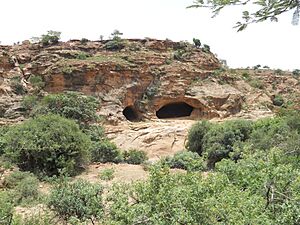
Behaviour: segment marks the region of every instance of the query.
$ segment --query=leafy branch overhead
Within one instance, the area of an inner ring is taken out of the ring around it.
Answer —
[[[292,21],[292,25],[298,25],[299,21],[300,9],[300,0],[286,0],[282,1],[278,0],[258,0],[254,1],[246,0],[245,1],[241,0],[195,0],[193,5],[187,7],[190,8],[198,8],[202,7],[211,9],[214,17],[218,15],[221,10],[227,6],[235,6],[237,5],[245,7],[250,6],[254,11],[250,11],[246,10],[242,12],[242,21],[237,22],[235,26],[239,31],[244,30],[249,24],[253,23],[262,22],[268,20],[274,22],[278,22],[278,16],[284,13],[292,10],[294,11]]]

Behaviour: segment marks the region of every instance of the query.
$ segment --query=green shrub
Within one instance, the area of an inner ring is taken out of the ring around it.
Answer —
[[[183,151],[177,153],[172,157],[168,157],[166,160],[167,165],[171,166],[169,167],[171,168],[175,168],[187,170],[192,171],[201,171],[205,168],[203,158],[198,155],[198,153],[194,152]]]
[[[300,188],[299,167],[294,167],[286,160],[288,156],[281,150],[275,148],[262,152],[257,151],[251,154],[244,154],[242,159],[236,163],[229,160],[223,160],[216,165],[216,170],[226,175],[230,182],[234,184],[238,189],[248,191],[253,195],[264,197],[265,205],[264,209],[269,215],[273,222],[270,224],[298,224],[300,221],[299,215],[300,211],[299,203],[300,197],[299,186]]]
[[[6,188],[11,190],[11,197],[16,204],[32,203],[32,202],[37,200],[40,196],[40,194],[38,190],[39,186],[39,180],[33,174],[26,172],[16,171],[4,177],[3,187],[4,186]]]
[[[206,44],[204,44],[202,50],[207,53],[208,53],[212,52],[210,50],[210,46]]]
[[[202,121],[197,123],[192,126],[188,133],[188,138],[187,136],[188,141],[186,147],[189,151],[195,152],[199,154],[200,155],[202,155],[204,148],[203,150],[204,137],[210,129],[212,125],[210,122],[206,121]]]
[[[19,185],[21,181],[25,179],[26,178],[31,177],[35,177],[29,172],[15,171],[6,176],[5,177],[3,182],[3,186],[6,188],[12,189]]]
[[[0,154],[1,156],[4,152],[5,147],[6,143],[4,137],[7,132],[8,132],[9,128],[8,126],[0,126]]]
[[[223,123],[219,124],[214,124],[204,137],[203,147],[207,158],[207,165],[209,169],[213,168],[215,163],[221,160],[221,159],[229,157],[229,153],[232,152],[235,145],[241,142],[244,142],[249,139],[252,131],[252,122],[244,120],[235,120],[231,121],[227,121]]]
[[[47,45],[55,44],[58,43],[58,42],[60,38],[61,32],[55,31],[50,30],[50,31],[47,32],[47,34],[43,35],[39,38],[39,42],[46,46]]]
[[[112,168],[108,168],[106,169],[102,169],[104,170],[100,171],[99,176],[101,180],[103,180],[108,181],[113,179],[114,178],[114,174],[115,170]]]
[[[28,115],[38,103],[39,101],[39,97],[34,95],[26,95],[23,99],[21,104],[24,109],[25,110]]]
[[[115,144],[111,142],[108,140],[102,140],[104,141],[94,143],[91,154],[92,156],[92,161],[95,162],[100,162],[102,163],[111,162],[118,163],[123,161],[122,156],[120,151]]]
[[[92,142],[100,142],[104,140],[105,138],[104,128],[102,126],[96,125],[88,125],[90,126],[86,126],[82,128],[83,132],[89,136]]]
[[[7,144],[5,148],[5,154],[11,161],[16,163],[21,169],[30,171],[36,174],[52,176],[62,173],[66,173],[72,175],[79,171],[88,162],[89,156],[89,148],[91,144],[89,137],[82,132],[74,121],[63,118],[57,115],[45,115],[31,119],[13,127],[5,134],[5,140]]]
[[[13,215],[14,207],[13,199],[9,193],[8,191],[1,191],[0,189],[0,224],[7,225],[11,224]]]
[[[85,38],[82,38],[80,41],[81,44],[86,45],[87,42],[89,42],[89,39]]]
[[[193,38],[193,42],[196,48],[200,48],[201,46],[201,41],[199,39]]]
[[[86,96],[80,93],[74,92],[68,92],[64,93],[56,94],[51,94],[44,97],[34,108],[31,115],[47,114],[49,113],[58,114],[64,117],[78,121],[80,123],[86,123],[96,121],[98,118],[96,114],[97,109],[99,104],[96,98],[90,96]]]
[[[22,203],[22,204],[30,202],[32,202],[38,199],[39,195],[39,189],[38,191],[39,185],[39,181],[36,177],[31,175],[32,176],[28,176],[21,180],[15,188],[14,191],[14,198],[18,203]]]
[[[141,164],[148,159],[146,153],[143,151],[138,150],[134,149],[130,149],[129,151],[124,151],[123,154],[124,162],[125,162],[129,164],[134,164],[136,165]]]
[[[13,92],[18,95],[24,95],[27,91],[21,82],[21,81],[20,77],[15,77],[11,79],[11,83],[10,85],[12,89]]]
[[[253,66],[253,69],[256,70],[262,67],[261,66],[260,64]]]
[[[175,51],[173,55],[173,57],[175,60],[182,61],[186,59],[187,57],[188,59],[189,54],[185,51],[187,50],[181,49],[179,49]]]
[[[87,59],[90,55],[84,52],[80,52],[76,55],[76,59],[83,60]]]
[[[284,100],[282,96],[280,95],[276,95],[273,100],[273,104],[276,106],[282,106],[284,104]]]
[[[288,125],[287,120],[283,117],[276,117],[274,118],[268,118],[259,120],[254,123],[253,130],[250,137],[249,142],[251,145],[253,149],[266,151],[267,150],[273,147],[279,147],[286,143],[293,133],[293,129]]]
[[[294,70],[293,70],[292,74],[297,77],[299,77],[300,73],[300,69],[296,69]]]
[[[247,121],[239,120],[233,121],[227,121],[223,123],[219,124],[212,124],[208,122],[204,121],[197,123],[189,130],[188,137],[187,149],[190,151],[197,152],[200,156],[204,154],[207,158],[208,162],[208,167],[213,169],[215,162],[219,161],[223,158],[228,157],[230,152],[232,152],[235,144],[246,141],[249,138],[252,131],[252,126],[251,122]]]
[[[255,88],[262,89],[264,88],[264,85],[262,81],[258,79],[252,79],[249,81],[249,85]]]
[[[90,220],[94,224],[95,219],[100,219],[103,213],[102,193],[103,191],[102,187],[97,184],[92,184],[86,181],[82,180],[78,180],[73,183],[62,182],[55,186],[51,192],[49,198],[48,205],[58,216],[66,221],[68,221],[73,217],[83,222]]]
[[[247,80],[250,78],[250,74],[247,72],[243,72],[242,75],[243,78]]]
[[[281,75],[283,74],[283,71],[280,69],[276,69],[274,72],[276,73],[274,74]]]
[[[31,75],[29,79],[29,81],[32,85],[34,87],[38,89],[41,89],[45,86],[45,82],[44,82],[42,77],[37,75]]]
[[[109,197],[109,224],[161,224],[165,225],[170,224],[257,224],[262,225],[267,224],[271,224],[268,213],[264,211],[265,203],[263,196],[254,195],[248,191],[244,191],[228,182],[228,178],[222,174],[208,174],[205,179],[200,173],[172,174],[164,168],[154,168],[150,172],[150,176],[147,181],[143,181],[131,186],[127,185],[114,186],[112,192]]]
[[[43,211],[43,212],[34,213],[31,215],[26,215],[25,217],[20,215],[15,215],[13,219],[13,225],[51,225],[55,224],[55,222],[53,216],[48,212]]]
[[[105,43],[104,48],[107,50],[114,51],[118,51],[124,48],[125,46],[124,42],[120,39],[114,39]]]

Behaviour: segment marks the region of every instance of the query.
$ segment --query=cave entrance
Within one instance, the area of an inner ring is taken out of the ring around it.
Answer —
[[[127,120],[134,122],[136,122],[140,120],[140,118],[136,109],[132,106],[127,106],[123,111],[123,115],[125,116]]]
[[[186,117],[190,116],[194,108],[188,104],[184,102],[174,102],[176,103],[172,103],[165,105],[159,109],[156,113],[156,115],[159,119],[174,118],[182,117]]]

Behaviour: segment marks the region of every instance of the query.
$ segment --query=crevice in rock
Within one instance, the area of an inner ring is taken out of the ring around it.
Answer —
[[[126,118],[128,120],[132,122],[136,122],[140,121],[140,117],[138,111],[132,106],[128,106],[123,110],[123,114]]]
[[[170,103],[163,106],[156,112],[156,116],[160,119],[174,118],[183,117],[187,117],[191,116],[191,114],[194,108],[188,104],[184,102],[173,102],[175,103]]]

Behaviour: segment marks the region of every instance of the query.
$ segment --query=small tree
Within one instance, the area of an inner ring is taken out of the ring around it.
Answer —
[[[35,43],[36,42],[40,43],[45,46],[58,43],[58,42],[60,38],[61,32],[55,31],[50,30],[50,31],[47,32],[47,34],[44,34],[40,37],[33,37],[32,36],[31,41]]]
[[[81,222],[89,220],[94,224],[94,220],[100,218],[103,213],[102,195],[103,189],[100,185],[90,183],[83,180],[79,180],[73,183],[68,183],[64,181],[58,184],[52,191],[49,197],[48,205],[58,216],[68,222],[71,218],[75,218]]]
[[[297,69],[293,70],[292,75],[293,73],[293,75],[298,77],[300,74],[300,69]]]
[[[61,32],[55,31],[49,30],[51,31],[48,31],[46,35],[42,35],[42,43],[45,44],[43,43],[48,44],[54,44],[58,43],[58,42],[60,38]]]
[[[65,173],[71,175],[73,175],[85,166],[89,160],[89,150],[91,143],[89,137],[82,132],[74,121],[55,115],[43,115],[27,121],[22,124],[17,125],[13,127],[5,134],[4,138],[6,143],[4,153],[10,160],[18,165],[20,169],[30,171],[38,175],[46,175],[50,176]]]
[[[65,92],[67,93],[51,94],[46,96],[33,108],[32,115],[48,114],[49,113],[58,114],[64,117],[78,121],[81,124],[85,124],[96,121],[97,117],[96,112],[99,104],[96,98],[91,96],[86,96],[80,93],[76,92]]]
[[[108,50],[115,51],[117,51],[123,49],[125,46],[124,42],[120,36],[121,36],[124,34],[117,30],[114,30],[111,35],[112,35],[112,40],[107,42],[106,44],[105,42],[104,48]]]
[[[130,149],[129,151],[126,151],[123,153],[124,161],[129,164],[135,164],[137,165],[142,163],[148,159],[146,153],[142,151],[134,149]]]
[[[206,44],[204,44],[202,50],[207,53],[208,53],[212,52],[210,50],[210,46]]]
[[[119,37],[123,35],[123,33],[122,33],[118,30],[114,30],[111,34],[114,40],[117,39],[121,39],[121,37]]]
[[[200,48],[201,47],[201,43],[199,39],[193,38],[193,42],[196,48]]]

